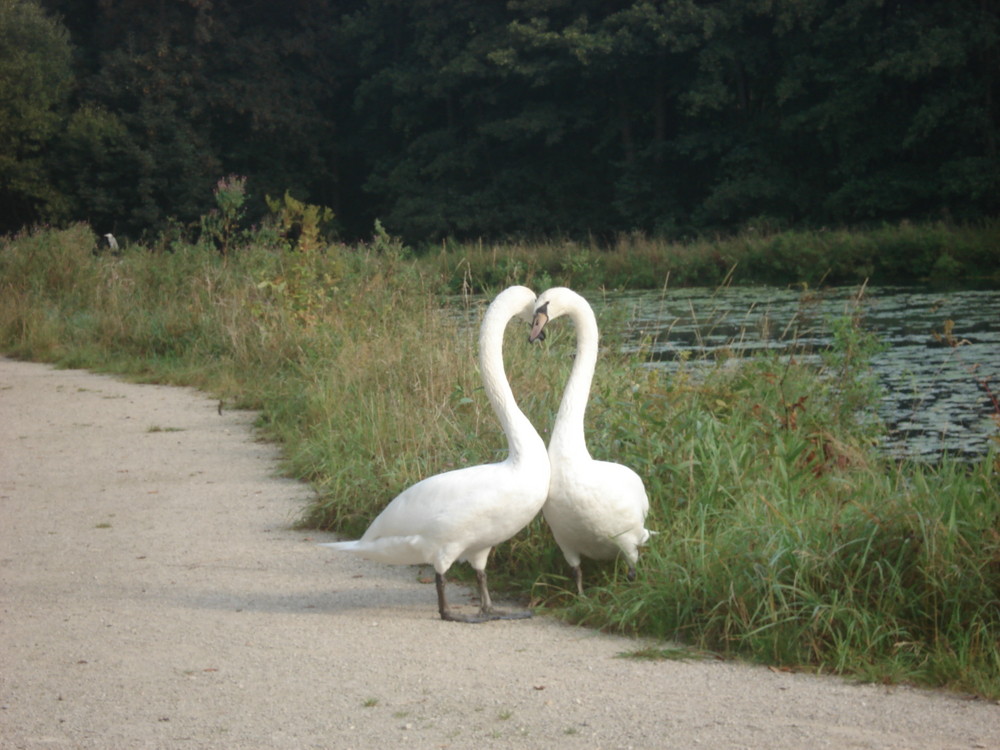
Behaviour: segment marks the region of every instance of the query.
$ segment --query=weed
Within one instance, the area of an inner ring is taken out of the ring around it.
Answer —
[[[201,218],[202,241],[207,245],[216,247],[223,257],[227,256],[237,238],[240,223],[245,215],[246,191],[246,177],[231,175],[218,180],[213,192],[217,207]]]
[[[583,290],[608,289],[658,289],[669,276],[676,285],[721,286],[734,265],[740,268],[741,283],[806,284],[814,288],[823,284],[898,283],[987,280],[996,283],[1000,246],[996,244],[997,220],[989,220],[979,225],[957,227],[941,224],[919,225],[904,223],[865,230],[780,230],[774,227],[750,227],[730,237],[690,238],[677,242],[633,232],[617,236],[609,242],[583,245],[559,239],[529,245],[515,242],[487,247],[446,241],[432,262],[455,293],[471,279],[476,291],[509,283],[511,279],[543,289],[557,283]]]

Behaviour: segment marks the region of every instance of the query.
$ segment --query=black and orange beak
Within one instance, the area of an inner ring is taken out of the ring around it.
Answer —
[[[533,319],[532,328],[529,337],[529,343],[545,339],[545,333],[543,329],[549,319],[546,309],[548,304],[541,306],[536,312]]]

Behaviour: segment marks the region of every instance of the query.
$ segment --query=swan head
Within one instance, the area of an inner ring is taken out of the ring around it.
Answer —
[[[497,310],[497,315],[505,316],[503,320],[505,324],[508,319],[516,318],[530,324],[533,322],[534,313],[535,293],[527,287],[516,285],[507,288],[497,295],[490,307]]]
[[[529,336],[529,343],[545,339],[544,327],[550,321],[570,312],[575,308],[579,306],[583,298],[575,292],[565,287],[553,287],[540,294],[535,301],[531,332]]]
[[[519,296],[518,301],[524,303],[523,306],[517,309],[513,316],[529,324],[533,323],[534,313],[534,306],[535,295],[533,291],[524,287],[517,287]]]

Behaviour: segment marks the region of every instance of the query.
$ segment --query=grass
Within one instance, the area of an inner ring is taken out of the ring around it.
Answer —
[[[628,584],[621,565],[584,561],[588,597],[573,596],[565,563],[540,518],[493,554],[490,580],[560,616],[592,627],[677,641],[699,652],[887,682],[913,682],[1000,698],[1000,460],[996,451],[974,466],[946,461],[935,467],[889,463],[871,449],[877,426],[858,424],[854,415],[875,397],[866,362],[875,346],[857,315],[838,321],[837,343],[816,366],[763,355],[710,368],[683,368],[670,378],[639,366],[644,356],[602,352],[588,415],[588,440],[595,457],[628,463],[644,477],[651,500],[650,526],[660,532],[643,552],[638,581]],[[9,355],[203,389],[231,406],[258,410],[260,431],[282,445],[286,472],[314,485],[318,500],[302,512],[301,524],[358,534],[397,492],[431,473],[497,459],[506,446],[481,387],[475,364],[477,323],[486,304],[481,298],[453,297],[457,250],[413,259],[392,242],[296,252],[252,244],[223,258],[199,246],[177,245],[168,253],[127,246],[119,256],[95,254],[96,238],[87,226],[42,229],[0,242],[0,349]],[[611,261],[642,266],[662,262],[655,244],[632,238],[626,248],[584,249],[570,261],[549,247],[477,252],[459,271],[467,290],[525,282],[536,288],[601,276]],[[571,363],[572,327],[554,325],[545,346],[528,347],[516,321],[506,347],[507,372],[527,416],[547,434]],[[792,256],[812,235],[786,234],[758,246],[746,238],[688,248],[693,257],[732,269],[730,249],[740,242],[762,257]],[[924,240],[915,228],[901,227],[901,247],[975,244],[931,226]],[[845,234],[835,239],[860,257],[895,234]]]
[[[634,233],[623,234],[608,241],[557,240],[538,243],[470,244],[448,243],[424,250],[425,261],[455,292],[496,288],[514,279],[543,290],[554,281],[579,289],[660,289],[666,277],[675,286],[715,286],[725,283],[735,267],[742,283],[800,284],[813,287],[823,284],[881,284],[932,283],[940,285],[1000,282],[1000,222],[995,219],[958,227],[947,223],[882,225],[864,229],[806,229],[771,232],[764,228],[748,227],[735,235],[667,240]]]

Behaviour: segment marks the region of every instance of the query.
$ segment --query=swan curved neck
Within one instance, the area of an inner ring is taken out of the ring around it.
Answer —
[[[577,343],[575,360],[561,401],[549,447],[550,453],[572,454],[576,456],[589,456],[584,433],[584,419],[598,354],[598,329],[595,316],[590,306],[585,303],[572,305],[567,313],[575,325]]]
[[[488,310],[482,324],[479,343],[479,357],[482,377],[487,396],[507,438],[510,460],[516,462],[539,453],[546,455],[544,443],[533,426],[517,405],[505,372],[503,360],[503,341],[507,324],[518,312],[514,305],[494,303]]]

